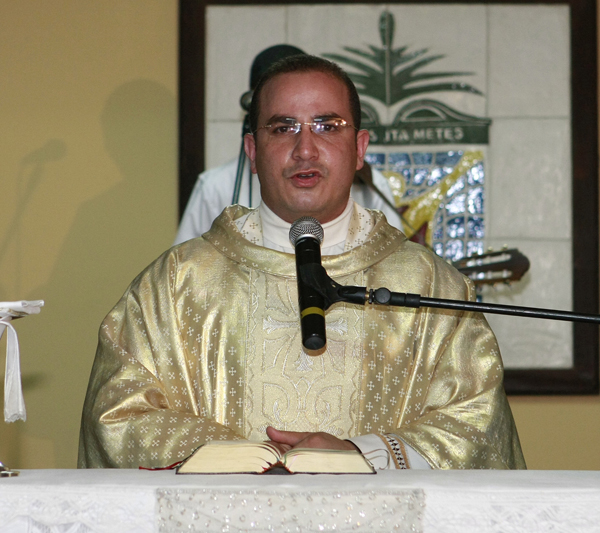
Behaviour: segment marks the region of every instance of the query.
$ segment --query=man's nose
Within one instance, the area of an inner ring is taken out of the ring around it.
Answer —
[[[294,158],[310,160],[318,158],[318,136],[314,134],[308,124],[303,124],[300,132],[294,135],[294,141],[295,143],[293,153]]]

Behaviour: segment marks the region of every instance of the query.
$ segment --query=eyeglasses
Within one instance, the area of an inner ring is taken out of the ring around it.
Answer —
[[[336,117],[318,118],[311,122],[301,123],[292,118],[286,118],[277,120],[264,126],[258,128],[254,133],[264,128],[270,136],[280,138],[289,138],[299,133],[304,125],[308,125],[312,132],[322,137],[332,137],[341,133],[344,128],[351,127],[358,131],[356,127],[350,124],[346,120]]]

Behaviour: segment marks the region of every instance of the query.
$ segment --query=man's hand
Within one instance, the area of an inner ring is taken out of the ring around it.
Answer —
[[[281,431],[269,426],[266,431],[271,443],[286,451],[292,448],[314,448],[344,450],[357,450],[357,447],[349,441],[339,439],[327,433],[321,432],[314,433],[308,432],[303,432]]]

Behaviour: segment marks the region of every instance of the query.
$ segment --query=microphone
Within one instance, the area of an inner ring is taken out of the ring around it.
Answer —
[[[240,98],[240,104],[243,110],[247,112],[249,111],[251,105],[253,94],[253,90],[249,90],[242,94]]]
[[[300,313],[302,344],[308,350],[318,350],[324,347],[326,343],[324,308],[325,304],[323,296],[313,288],[304,282],[301,275],[301,267],[310,264],[321,266],[321,255],[320,246],[323,241],[324,233],[322,226],[315,218],[306,216],[300,218],[293,223],[290,229],[289,237],[292,244],[295,248],[298,291],[298,297]]]

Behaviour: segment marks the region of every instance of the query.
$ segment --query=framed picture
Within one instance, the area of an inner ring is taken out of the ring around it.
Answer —
[[[596,0],[571,0],[560,2],[395,2],[260,3],[180,0],[180,212],[184,209],[199,173],[239,156],[244,112],[238,101],[247,90],[250,65],[257,54],[269,46],[284,43],[335,61],[355,80],[363,107],[363,125],[371,134],[367,161],[389,179],[400,210],[405,212],[406,234],[431,246],[441,256],[451,261],[506,246],[527,256],[532,268],[510,286],[481,284],[481,298],[487,302],[598,314],[598,158]],[[505,365],[505,386],[508,394],[598,394],[598,369],[599,333],[597,324],[487,315],[499,341]],[[436,187],[445,194],[425,223],[414,214]]]

